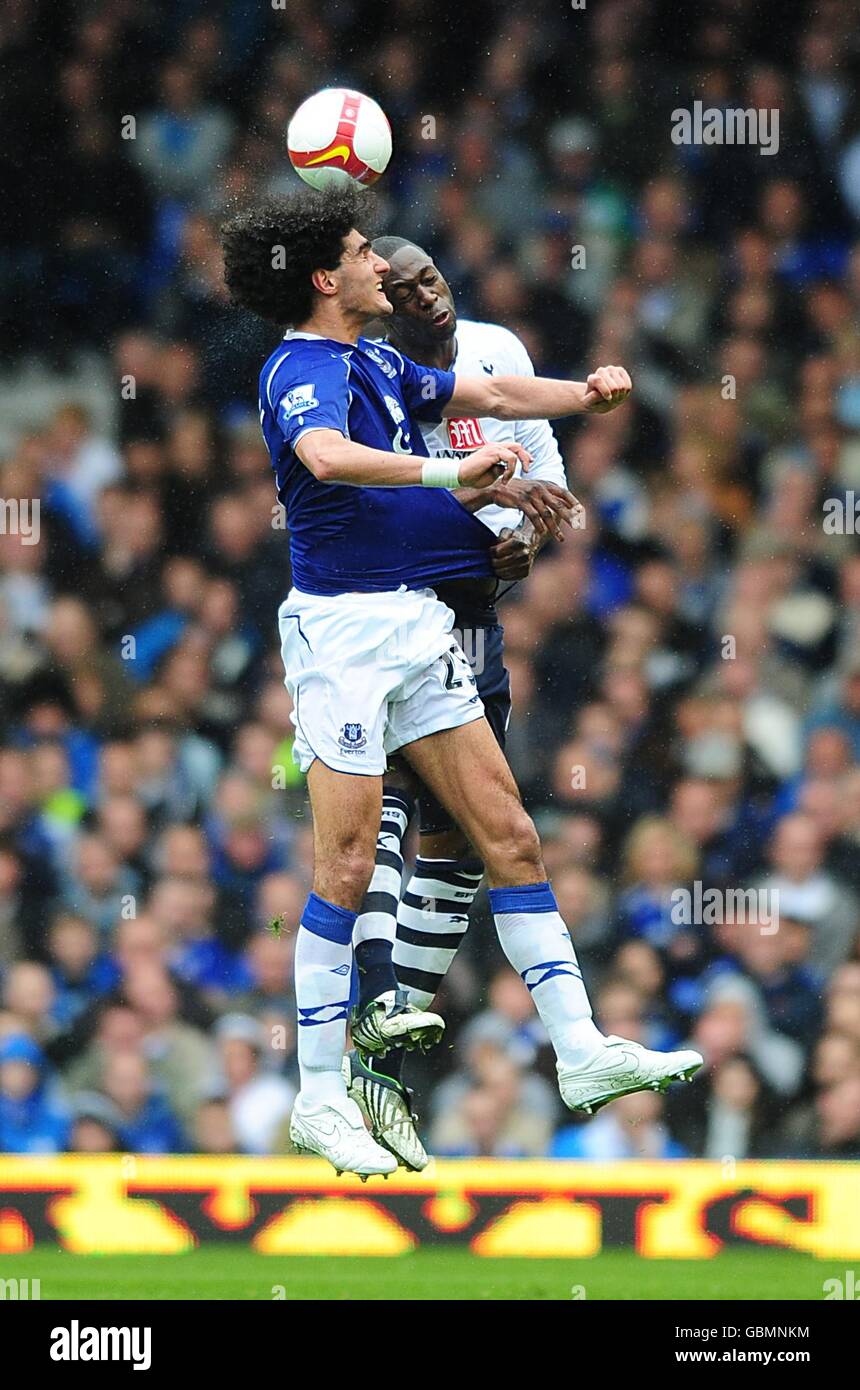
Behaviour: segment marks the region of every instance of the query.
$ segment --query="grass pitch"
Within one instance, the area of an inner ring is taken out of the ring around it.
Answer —
[[[261,1255],[243,1246],[209,1245],[187,1254],[166,1256],[82,1256],[47,1247],[3,1259],[5,1278],[40,1279],[42,1300],[116,1300],[269,1301],[278,1297],[290,1301],[456,1301],[687,1300],[822,1300],[826,1278],[845,1278],[845,1265],[784,1251],[734,1250],[707,1261],[657,1261],[644,1259],[629,1251],[608,1251],[590,1260],[481,1258],[459,1249],[425,1249],[395,1258],[286,1257]]]

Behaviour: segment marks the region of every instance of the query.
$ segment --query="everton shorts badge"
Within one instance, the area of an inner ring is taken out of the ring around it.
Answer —
[[[342,728],[338,743],[346,752],[357,752],[363,750],[367,744],[367,739],[360,723],[346,723]]]

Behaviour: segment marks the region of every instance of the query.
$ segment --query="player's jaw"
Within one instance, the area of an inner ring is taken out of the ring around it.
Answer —
[[[384,291],[384,277],[389,268],[387,261],[375,252],[367,239],[357,232],[351,232],[345,242],[344,254],[338,268],[342,311],[350,317],[362,322],[381,317],[388,318],[393,311]]]

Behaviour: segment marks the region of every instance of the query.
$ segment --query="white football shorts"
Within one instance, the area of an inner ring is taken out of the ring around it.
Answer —
[[[424,736],[478,720],[484,712],[468,660],[451,634],[455,615],[431,590],[400,589],[381,593],[352,592],[334,596],[309,595],[292,588],[278,615],[286,684],[295,705],[292,718],[297,730],[292,757],[305,772],[316,758],[333,770],[362,775],[381,775],[386,769],[387,755]]]

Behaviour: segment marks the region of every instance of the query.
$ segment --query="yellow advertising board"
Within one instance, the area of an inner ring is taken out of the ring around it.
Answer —
[[[477,1255],[585,1258],[612,1247],[632,1248],[645,1258],[708,1259],[727,1246],[765,1246],[795,1250],[830,1259],[860,1259],[860,1164],[819,1162],[743,1162],[724,1164],[701,1161],[634,1162],[605,1165],[567,1161],[438,1160],[421,1175],[397,1173],[390,1180],[337,1177],[326,1163],[308,1158],[147,1157],[128,1154],[52,1158],[0,1156],[0,1254],[11,1254],[48,1241],[76,1253],[179,1253],[207,1242],[235,1242],[268,1254],[396,1255],[426,1244],[469,1246]]]

